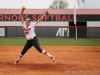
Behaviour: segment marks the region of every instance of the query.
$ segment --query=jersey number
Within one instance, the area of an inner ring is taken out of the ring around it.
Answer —
[[[30,34],[27,32],[25,32],[25,35]]]

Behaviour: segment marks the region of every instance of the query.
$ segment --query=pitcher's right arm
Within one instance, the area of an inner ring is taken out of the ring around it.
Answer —
[[[22,24],[24,23],[23,14],[23,13],[25,9],[24,10],[22,6],[21,16],[21,20]]]

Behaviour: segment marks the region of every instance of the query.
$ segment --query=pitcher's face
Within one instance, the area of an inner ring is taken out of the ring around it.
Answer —
[[[27,26],[29,26],[31,22],[31,20],[27,20],[29,21],[26,21]]]

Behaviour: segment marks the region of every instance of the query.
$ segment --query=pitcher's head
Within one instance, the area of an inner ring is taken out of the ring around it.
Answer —
[[[31,19],[29,18],[27,18],[26,21],[27,26],[29,26],[31,22]]]

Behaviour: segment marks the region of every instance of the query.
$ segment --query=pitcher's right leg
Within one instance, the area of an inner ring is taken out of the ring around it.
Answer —
[[[32,45],[31,45],[27,42],[19,56],[16,62],[14,63],[16,64],[20,61],[22,56],[26,53],[28,49],[32,47]]]

